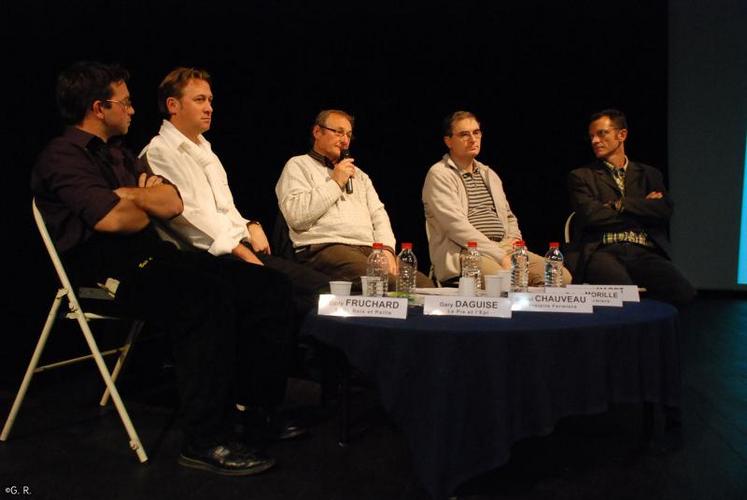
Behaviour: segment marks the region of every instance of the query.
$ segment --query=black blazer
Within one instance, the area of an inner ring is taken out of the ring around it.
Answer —
[[[653,167],[640,163],[629,161],[625,177],[625,195],[621,193],[608,167],[600,159],[590,164],[572,171],[568,174],[568,187],[571,206],[575,212],[571,245],[567,251],[575,282],[583,282],[586,263],[601,243],[603,233],[629,230],[644,231],[665,257],[670,258],[670,245],[668,235],[669,222],[673,209],[673,204],[666,191],[661,172]],[[613,208],[603,206],[608,202],[614,202],[622,197],[622,211],[618,212]],[[662,192],[664,196],[660,199],[646,199],[646,195],[654,191]]]

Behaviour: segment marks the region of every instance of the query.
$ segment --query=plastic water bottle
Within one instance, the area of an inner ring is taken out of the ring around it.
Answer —
[[[551,242],[549,245],[549,249],[545,255],[544,260],[544,281],[545,287],[561,287],[565,286],[563,282],[563,275],[562,273],[564,258],[559,249],[559,242]]]
[[[417,266],[417,259],[412,250],[412,243],[407,243],[403,242],[401,251],[397,257],[398,276],[397,279],[397,292],[402,292],[412,296],[415,290]]]
[[[472,277],[475,281],[475,291],[480,290],[481,288],[481,261],[480,254],[477,248],[477,243],[474,241],[469,241],[466,248],[463,248],[460,254],[461,276],[464,277]]]
[[[383,244],[377,242],[373,244],[373,252],[369,255],[367,263],[367,275],[369,278],[369,288],[366,295],[371,296],[383,296],[387,293],[388,285],[388,259],[384,253]]]
[[[511,256],[512,269],[511,276],[511,290],[514,292],[524,292],[528,291],[528,254],[524,240],[517,240],[513,246],[513,252]]]

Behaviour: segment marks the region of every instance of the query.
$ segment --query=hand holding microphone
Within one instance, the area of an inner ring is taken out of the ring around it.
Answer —
[[[352,194],[353,192],[352,176],[347,178],[345,189],[347,194]],[[350,149],[341,149],[340,155],[338,163],[343,160],[350,157]]]
[[[348,149],[341,149],[340,155],[337,163],[334,169],[333,177],[339,182],[337,183],[342,185],[339,179],[344,179],[344,186],[346,193],[351,194],[353,193],[352,177],[355,171],[355,168],[352,162],[353,161],[343,162],[345,159],[350,158],[350,153]]]

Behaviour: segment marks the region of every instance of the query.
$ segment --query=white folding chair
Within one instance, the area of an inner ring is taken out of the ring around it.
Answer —
[[[93,358],[99,370],[106,387],[99,404],[105,407],[110,396],[128,434],[130,448],[135,451],[140,462],[146,462],[148,458],[114,383],[120,373],[131,346],[139,334],[143,326],[143,321],[132,320],[132,325],[126,340],[121,347],[101,352],[94,338],[89,324],[90,320],[122,320],[122,318],[85,312],[82,308],[48,232],[42,216],[37,207],[35,201],[32,201],[32,210],[35,221],[58,276],[60,283],[36,347],[1,434],[0,441],[6,441],[10,432],[34,374],[40,372]],[[38,366],[43,351],[53,326],[59,317],[76,320],[89,347],[91,354]],[[82,297],[100,298],[100,289],[86,289],[80,288],[79,293]],[[102,356],[119,354],[111,374]],[[67,300],[68,312],[58,314],[62,300]]]

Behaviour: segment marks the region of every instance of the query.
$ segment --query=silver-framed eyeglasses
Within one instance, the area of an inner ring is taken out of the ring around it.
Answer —
[[[345,136],[350,140],[354,139],[353,138],[353,132],[351,131],[346,131],[342,129],[337,129],[331,128],[321,124],[318,124],[320,128],[333,132],[337,137],[341,139]]]
[[[106,99],[105,102],[116,103],[122,106],[125,111],[129,110],[133,107],[132,102],[129,97],[122,100],[120,100]]]
[[[473,138],[476,140],[480,140],[482,136],[482,132],[480,129],[476,129],[472,131],[462,131],[454,134],[461,140],[465,142]]]

